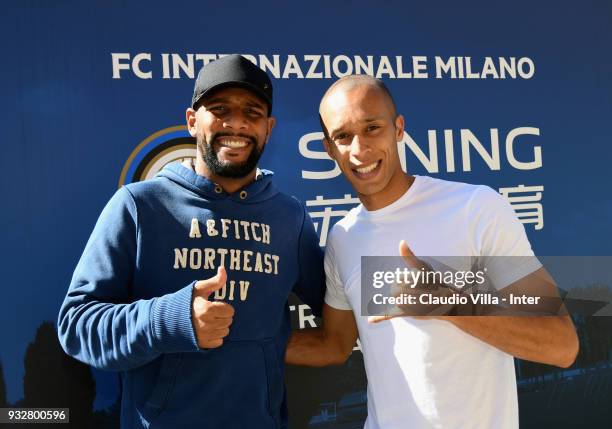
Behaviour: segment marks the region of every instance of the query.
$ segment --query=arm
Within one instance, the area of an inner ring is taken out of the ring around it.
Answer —
[[[512,282],[505,278],[507,273],[514,271],[515,259],[499,257],[514,256],[526,263],[537,262],[529,242],[523,225],[519,222],[513,209],[507,200],[489,188],[480,188],[476,199],[471,202],[472,213],[469,215],[479,219],[473,230],[478,242],[478,253],[483,256],[484,263],[489,269],[489,275],[501,284],[496,286],[502,296],[506,297],[510,294],[559,298],[558,291],[555,283],[543,267],[530,269],[521,277]],[[557,316],[527,316],[513,317],[495,316],[486,318],[470,317],[449,319],[449,321],[464,331],[507,353],[522,359],[564,367],[570,366],[574,361],[578,352],[578,341],[573,324],[569,316],[560,315],[558,301],[553,300],[553,306],[549,308],[539,307],[546,314],[552,314]]]
[[[293,365],[314,366],[339,365],[345,362],[350,355],[357,339],[358,333],[354,315],[352,310],[338,310],[324,303],[323,308],[323,326],[319,328],[304,329],[293,332],[289,341],[286,354],[286,362]]]
[[[572,320],[568,315],[555,315],[551,316],[505,316],[441,317],[465,332],[517,358],[566,368],[570,366],[576,358],[579,347],[578,340]],[[559,308],[558,292],[553,280],[543,267],[500,291],[502,297],[508,297],[510,294],[558,298],[552,300],[552,309],[538,308],[552,314],[559,314]]]
[[[516,217],[509,203],[494,191],[488,188],[481,188],[481,196],[469,218],[476,219],[473,229],[477,253],[483,256],[488,272],[500,291],[501,297],[507,297],[511,294],[553,298],[549,309],[541,305],[538,309],[551,316],[478,316],[456,317],[442,316],[436,318],[448,321],[465,332],[509,354],[522,359],[564,367],[569,367],[574,361],[578,352],[578,340],[571,318],[566,315],[559,315],[559,295],[554,281],[533,255],[523,227]],[[422,264],[406,245],[400,245],[400,253],[409,267],[418,267]],[[513,266],[515,261],[511,257],[525,258],[525,265]],[[383,316],[370,317],[371,322],[378,322],[387,319]],[[521,276],[517,276],[522,270],[526,272]]]
[[[578,341],[573,324],[569,316],[514,316],[469,316],[465,317],[449,317],[445,319],[465,332],[517,358],[566,368],[572,365],[578,352]]]
[[[297,254],[299,271],[298,279],[293,288],[293,292],[306,304],[310,307],[312,311],[316,316],[320,317],[322,313],[322,308],[325,292],[325,277],[323,263],[323,252],[320,247],[318,238],[311,219],[304,206],[300,202],[303,212],[302,224],[299,237]]]
[[[323,326],[319,328],[299,330],[293,332],[288,344],[286,355],[286,362],[295,365],[313,366],[338,365],[344,363],[351,353],[358,335],[354,314],[345,294],[340,277],[338,273],[334,255],[333,236],[333,231],[326,247],[324,262],[324,270],[327,286],[325,293],[323,308]]]
[[[500,297],[507,298],[512,294],[516,296],[522,295],[550,299],[537,307],[539,313],[550,314],[545,316],[528,316],[529,312],[534,313],[534,309],[528,308],[525,316],[507,316],[499,315],[477,316],[412,316],[419,319],[436,319],[448,321],[465,332],[502,351],[518,358],[567,368],[572,365],[578,353],[579,343],[571,318],[563,313],[564,307],[560,308],[560,300],[556,286],[553,280],[543,267],[533,272],[501,290]],[[420,262],[402,240],[399,252],[410,267],[416,267]],[[371,316],[368,321],[376,323],[398,316]],[[509,314],[517,314],[521,309],[514,305]]]
[[[185,286],[176,292],[155,298],[132,301],[129,292],[135,271],[137,248],[137,209],[133,198],[127,189],[122,188],[114,195],[101,214],[76,268],[68,292],[58,315],[58,333],[61,345],[68,354],[97,368],[112,370],[125,370],[143,365],[158,357],[162,353],[199,350],[191,319],[192,295],[195,282]]]

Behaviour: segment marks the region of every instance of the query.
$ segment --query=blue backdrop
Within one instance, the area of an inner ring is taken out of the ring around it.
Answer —
[[[43,321],[54,322],[74,268],[101,209],[120,184],[152,175],[161,164],[194,153],[182,125],[193,87],[193,75],[203,63],[224,54],[243,53],[273,74],[277,124],[260,165],[274,171],[280,188],[306,202],[325,243],[325,230],[355,203],[350,188],[323,153],[316,111],[321,95],[336,78],[350,71],[371,72],[386,81],[408,123],[401,149],[409,173],[488,185],[507,195],[524,224],[536,255],[612,255],[612,199],[610,195],[612,88],[612,4],[604,1],[574,2],[532,2],[519,0],[497,4],[489,1],[426,3],[355,1],[287,3],[275,0],[241,4],[204,1],[169,6],[157,1],[137,2],[14,1],[4,5],[0,23],[3,63],[0,69],[2,158],[2,294],[0,302],[0,377],[0,403],[27,404],[27,346],[43,340]],[[522,425],[537,427],[542,416],[534,404],[554,405],[544,415],[563,414],[560,423],[584,420],[584,413],[598,416],[594,422],[612,421],[612,414],[596,404],[610,395],[612,382],[610,323],[602,319],[594,337],[582,333],[583,353],[596,348],[599,354],[581,357],[569,372],[518,365]],[[335,398],[315,398],[306,421],[316,428],[341,419],[357,423],[362,414],[341,417],[342,408],[363,407],[363,380],[357,379]],[[94,410],[111,412],[118,393],[115,375],[95,372],[96,390]],[[324,374],[360,374],[357,356],[347,366]],[[32,353],[34,363],[50,366],[51,355]],[[299,402],[302,389],[293,387],[292,402]],[[296,325],[309,322],[295,308]],[[589,385],[602,379],[609,382],[600,389]],[[568,394],[557,394],[560,384]]]

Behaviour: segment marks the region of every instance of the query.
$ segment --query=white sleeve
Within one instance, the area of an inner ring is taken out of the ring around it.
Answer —
[[[329,240],[325,252],[324,265],[326,276],[326,291],[324,300],[326,304],[336,309],[343,310],[352,310],[347,298],[337,270],[333,249]]]
[[[487,268],[487,275],[498,290],[524,277],[542,266],[535,256],[527,237],[523,224],[519,221],[510,203],[501,195],[489,187],[481,186],[475,192],[471,202],[471,219],[473,227],[477,253],[481,260],[481,264]]]

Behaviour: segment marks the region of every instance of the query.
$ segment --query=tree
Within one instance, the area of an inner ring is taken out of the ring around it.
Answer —
[[[23,380],[24,396],[22,406],[27,407],[62,408],[70,408],[70,427],[79,428],[85,428],[90,427],[93,409],[93,403],[95,396],[95,382],[88,366],[66,355],[60,346],[53,323],[44,322],[37,330],[34,342],[30,343],[27,349],[24,360],[25,372]]]

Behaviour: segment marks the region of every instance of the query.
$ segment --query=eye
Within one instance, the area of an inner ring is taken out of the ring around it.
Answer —
[[[381,128],[379,127],[381,126],[374,124],[367,126],[366,131],[369,132],[375,131]]]
[[[348,139],[349,136],[348,133],[338,133],[340,134],[336,134],[333,138],[334,141],[341,142],[347,139]]]
[[[245,110],[245,114],[251,117],[256,118],[261,117],[263,114],[260,110],[255,108],[247,107]]]
[[[227,111],[227,107],[223,105],[215,105],[210,107],[206,110],[208,110],[215,113],[222,113]]]

